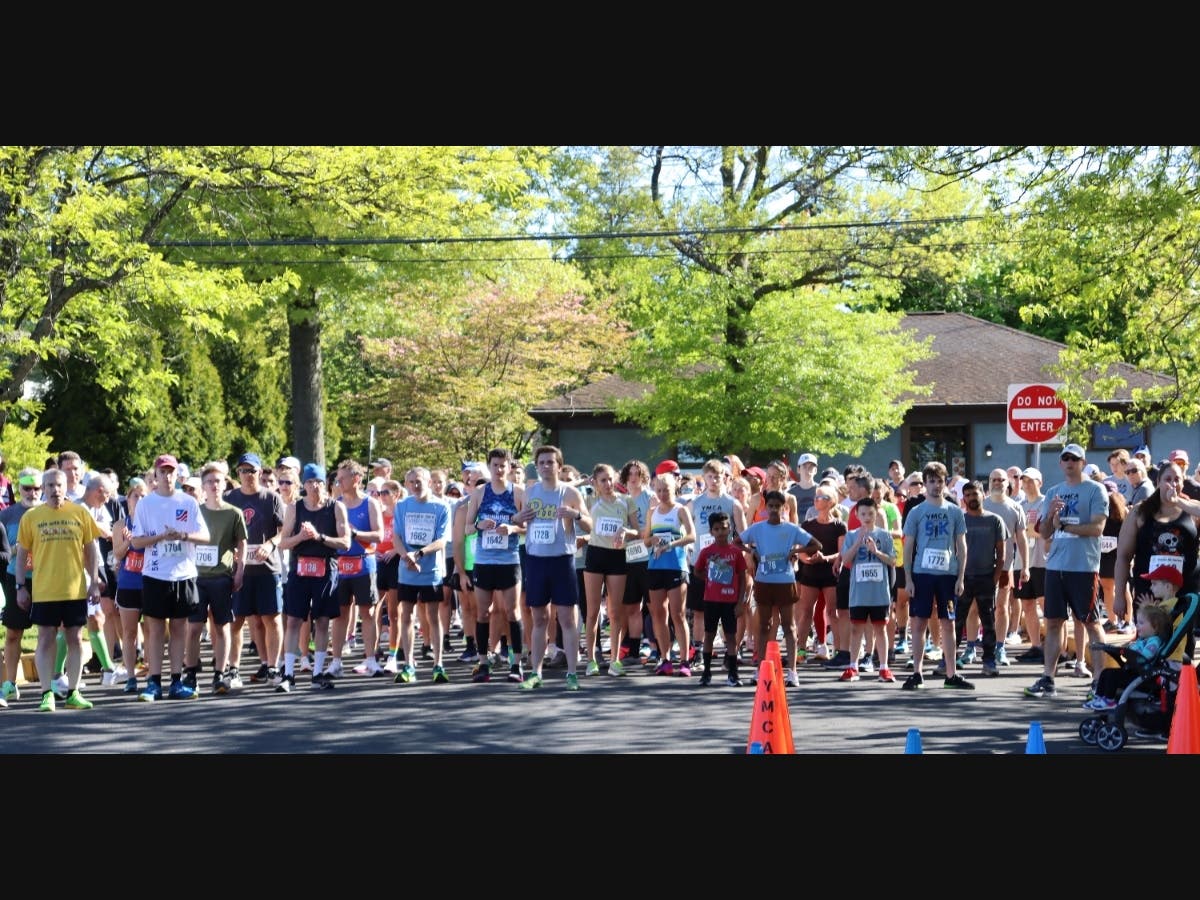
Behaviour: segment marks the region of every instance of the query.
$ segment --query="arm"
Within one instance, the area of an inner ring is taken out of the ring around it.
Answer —
[[[99,554],[97,541],[92,540],[87,542],[84,548],[84,563],[85,571],[88,577],[88,599],[93,601],[99,599],[101,592],[101,581],[99,571]]]
[[[959,569],[956,581],[956,587],[955,591],[956,595],[961,596],[964,590],[965,582],[965,573],[967,561],[967,544],[965,530],[956,536],[955,541],[955,545],[959,563]]]
[[[571,487],[564,493],[564,501],[558,510],[558,517],[568,520],[574,520],[576,529],[582,528],[583,532],[590,532],[592,527],[592,519],[585,506],[582,495],[575,487]]]
[[[1126,516],[1119,533],[1114,566],[1114,584],[1113,611],[1119,619],[1123,619],[1126,613],[1126,599],[1128,592],[1128,584],[1132,563],[1136,555],[1137,535],[1140,515],[1134,511]]]
[[[280,533],[279,543],[280,549],[291,550],[306,539],[315,539],[315,531],[308,522],[309,528],[301,530],[297,529],[295,523],[296,516],[295,512],[297,505],[293,504],[287,507]],[[311,530],[312,536],[308,535]]]
[[[334,505],[337,535],[324,535],[322,541],[325,546],[341,551],[348,550],[353,542],[350,533],[350,525],[348,519],[348,515],[345,505],[337,501]]]

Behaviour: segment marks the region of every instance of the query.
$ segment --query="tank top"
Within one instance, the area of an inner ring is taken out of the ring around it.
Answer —
[[[337,536],[337,523],[334,501],[328,499],[324,505],[312,510],[302,501],[295,505],[295,529],[293,534],[298,534],[304,522],[311,522],[319,534],[330,536]],[[336,550],[317,540],[305,540],[293,547],[290,556],[290,572],[297,572],[297,564],[300,557],[311,558],[319,557],[328,559],[336,556]]]
[[[1198,536],[1195,521],[1190,514],[1183,512],[1171,522],[1162,522],[1150,517],[1137,530],[1137,539],[1132,574],[1136,581],[1131,585],[1136,595],[1149,589],[1149,583],[1141,577],[1161,565],[1171,565],[1182,570],[1183,584],[1178,594],[1200,590],[1200,573],[1197,569],[1198,547]]]
[[[519,563],[519,536],[515,534],[501,535],[492,531],[476,533],[476,540],[474,560],[475,565],[513,565]],[[490,482],[486,482],[476,518],[476,525],[480,520],[491,519],[498,523],[510,523],[517,510],[513,490],[510,483],[503,492],[498,494],[494,491]]]
[[[632,508],[630,499],[621,495],[614,495],[613,500],[606,500],[598,495],[594,495],[589,505],[589,512],[593,522],[589,545],[607,549],[615,549],[616,536],[623,533],[623,529],[630,527],[629,520],[629,512]]]
[[[651,552],[647,568],[654,570],[686,570],[686,554],[683,547],[672,547],[656,557],[653,552],[653,548],[660,538],[670,541],[676,540],[683,536],[680,520],[680,511],[684,506],[676,502],[670,510],[663,514],[656,503],[650,514],[650,538],[647,545]]]
[[[526,489],[527,506],[535,512],[535,518],[527,523],[525,550],[530,557],[575,556],[575,530],[574,521],[558,518],[558,509],[563,504],[567,487],[563,484],[552,490],[547,488],[540,481]],[[477,561],[479,550],[477,546],[476,555]]]
[[[342,558],[338,565],[339,574],[343,577],[355,577],[374,573],[376,569],[376,561],[373,544],[364,544],[358,540],[352,540],[350,548],[344,551],[337,551],[337,555]],[[369,498],[364,498],[354,508],[346,507],[349,527],[357,531],[371,531]]]

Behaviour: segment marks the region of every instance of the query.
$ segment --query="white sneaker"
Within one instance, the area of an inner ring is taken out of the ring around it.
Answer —
[[[788,669],[785,674],[784,678],[786,687],[799,687],[799,681],[798,676],[795,670]]]
[[[1006,637],[1004,643],[1009,646],[1019,646],[1023,643],[1021,638],[1019,632],[1010,632]]]
[[[68,677],[64,673],[53,680],[52,685],[52,689],[56,695],[59,695],[58,699],[65,699],[68,694],[70,689]]]
[[[113,684],[122,684],[129,678],[129,674],[125,666],[120,663],[115,663],[113,670]]]
[[[115,672],[112,670],[106,670],[102,672],[101,683],[102,686],[111,686],[115,680]]]
[[[383,668],[384,671],[391,674],[397,674],[399,671],[399,663],[395,654],[389,654],[388,658]]]
[[[334,659],[329,665],[326,671],[327,676],[336,678],[343,677],[344,673],[341,659]]]
[[[304,672],[312,672],[314,664],[312,658],[307,655],[301,657],[299,664],[299,671]]]
[[[816,656],[818,659],[827,660],[829,659],[829,654],[827,645],[823,643],[819,643],[816,648]]]

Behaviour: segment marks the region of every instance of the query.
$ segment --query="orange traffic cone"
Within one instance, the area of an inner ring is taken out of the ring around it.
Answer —
[[[752,744],[761,743],[761,753],[768,754],[795,753],[790,731],[780,707],[780,689],[778,670],[775,663],[769,659],[763,659],[759,666],[751,727],[747,745],[747,753],[751,752]]]
[[[781,715],[782,720],[780,729],[785,739],[785,746],[777,752],[788,753],[795,753],[794,740],[789,708],[786,695],[786,689],[783,679],[784,673],[778,641],[772,640],[767,643],[765,659],[772,661],[779,676],[775,683],[776,689],[776,708]]]
[[[1200,754],[1200,691],[1198,687],[1196,671],[1192,665],[1185,663],[1182,670],[1175,703],[1175,709],[1171,725],[1167,749],[1167,754]]]

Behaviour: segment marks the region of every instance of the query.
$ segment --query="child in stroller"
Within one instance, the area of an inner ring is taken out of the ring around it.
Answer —
[[[1096,643],[1093,648],[1110,654],[1120,665],[1115,669],[1104,669],[1094,697],[1085,707],[1102,715],[1085,719],[1079,727],[1080,738],[1107,751],[1119,751],[1127,742],[1126,721],[1134,727],[1136,736],[1164,740],[1169,729],[1182,666],[1192,664],[1183,654],[1185,639],[1192,629],[1200,603],[1200,595],[1191,593],[1175,598],[1174,593],[1182,586],[1182,575],[1173,566],[1159,566],[1145,577],[1151,584],[1151,596],[1143,599],[1137,615],[1138,639],[1126,646]]]

